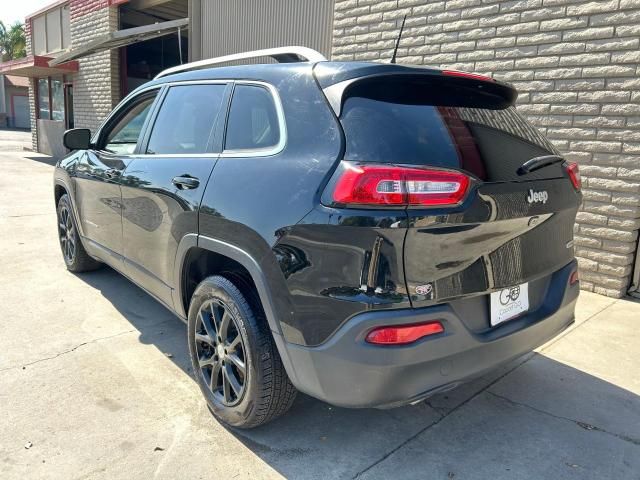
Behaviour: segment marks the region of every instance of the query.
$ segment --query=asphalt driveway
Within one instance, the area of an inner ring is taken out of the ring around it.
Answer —
[[[230,479],[235,478],[319,478],[519,479],[523,478],[640,479],[640,303],[582,293],[575,327],[537,351],[471,384],[412,407],[383,411],[338,409],[301,395],[287,416],[260,429],[246,432],[226,430],[211,417],[191,376],[183,324],[134,285],[108,268],[90,274],[74,275],[66,271],[57,245],[51,159],[35,154],[0,152],[0,407],[0,475],[1,479],[158,478]]]

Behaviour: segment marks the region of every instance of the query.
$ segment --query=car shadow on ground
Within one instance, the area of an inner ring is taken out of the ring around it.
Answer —
[[[390,410],[354,410],[334,407],[301,394],[285,416],[260,428],[248,431],[230,429],[233,435],[271,468],[288,478],[500,478],[627,478],[640,471],[640,401],[636,394],[540,354],[529,354],[482,378],[417,405]],[[139,340],[145,344],[153,344],[188,375],[192,376],[184,323],[129,281],[108,267],[96,272],[80,275],[83,280],[100,291],[140,333]]]

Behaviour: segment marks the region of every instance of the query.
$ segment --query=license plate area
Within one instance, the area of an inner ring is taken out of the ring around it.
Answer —
[[[529,310],[529,284],[525,283],[516,286],[508,287],[499,291],[490,294],[490,302],[491,310],[490,321],[492,327],[516,317]]]

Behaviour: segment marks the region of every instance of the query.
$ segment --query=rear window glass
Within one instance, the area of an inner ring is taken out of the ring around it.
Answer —
[[[224,94],[226,86],[222,84],[205,84],[201,85],[191,85],[175,86],[170,88],[163,102],[154,124],[147,149],[147,154],[198,154],[207,153],[211,135],[217,118],[220,113]]]
[[[395,92],[392,99],[378,94],[374,98],[360,95],[346,97],[340,118],[345,132],[346,140],[345,159],[355,161],[425,165],[466,170],[482,180],[497,181],[518,179],[517,170],[526,160],[538,156],[558,153],[550,142],[512,107],[498,109],[427,104],[414,101],[416,97],[407,92],[401,95]],[[532,172],[527,178],[542,178],[562,175],[557,166]]]
[[[278,144],[280,137],[280,133],[276,108],[272,96],[267,89],[259,86],[245,85],[237,85],[234,91],[228,121],[225,146],[225,150],[257,150],[269,148]]]

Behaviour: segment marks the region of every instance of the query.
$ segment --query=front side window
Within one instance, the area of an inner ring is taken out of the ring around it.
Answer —
[[[155,96],[155,95],[145,98],[130,108],[110,130],[106,133],[104,150],[112,153],[126,155],[134,153],[143,126],[148,115]]]
[[[279,127],[278,116],[272,95],[266,88],[252,85],[237,85],[234,91],[228,121],[225,145],[225,150],[260,150],[276,146],[279,142],[281,133]]]
[[[206,153],[217,118],[220,113],[226,87],[224,84],[204,84],[202,85],[187,85],[171,87],[163,101],[153,127],[147,149],[147,154],[199,154]]]

